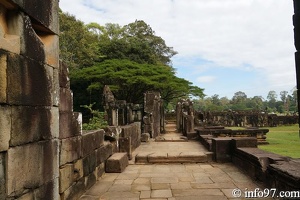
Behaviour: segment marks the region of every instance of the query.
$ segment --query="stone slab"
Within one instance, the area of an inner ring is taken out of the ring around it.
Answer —
[[[11,107],[5,106],[0,106],[0,114],[1,112],[0,119],[0,152],[5,151],[7,151],[9,147],[9,143],[11,136]]]
[[[128,165],[128,158],[127,153],[114,153],[106,162],[106,172],[109,173],[119,173],[123,172]]]

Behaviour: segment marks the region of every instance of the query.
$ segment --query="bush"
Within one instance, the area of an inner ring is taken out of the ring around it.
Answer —
[[[93,104],[81,106],[82,107],[88,109],[92,115],[92,118],[90,118],[88,123],[83,123],[82,128],[83,126],[83,130],[92,130],[101,129],[109,125],[105,119],[105,113],[98,110],[93,110],[92,108],[95,103],[93,103]]]

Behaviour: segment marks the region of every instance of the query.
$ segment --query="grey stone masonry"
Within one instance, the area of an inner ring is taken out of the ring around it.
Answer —
[[[129,164],[128,159],[127,153],[114,153],[106,162],[106,172],[109,173],[119,173],[123,172],[128,165]]]

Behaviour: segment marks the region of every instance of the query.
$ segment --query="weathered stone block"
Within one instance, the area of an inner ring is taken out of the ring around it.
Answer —
[[[105,172],[105,162],[101,163],[97,168],[97,176],[98,178],[103,176],[103,175]]]
[[[51,68],[47,67],[40,63],[29,59],[25,59],[17,55],[9,54],[7,61],[7,73],[8,81],[7,87],[10,88],[7,92],[7,99],[8,103],[18,105],[48,106],[52,105],[51,89],[52,85],[51,81],[53,77],[53,71]]]
[[[112,144],[109,142],[104,142],[104,143],[100,148],[96,150],[97,154],[97,166],[98,166],[105,161],[111,156],[113,152],[112,148]]]
[[[68,112],[73,111],[73,94],[71,90],[66,88],[60,88],[60,97],[59,108],[61,112]]]
[[[81,137],[71,137],[73,138],[62,139],[61,141],[60,160],[60,166],[64,165],[64,164],[72,162],[79,159],[81,156]]]
[[[5,164],[6,164],[5,159],[5,155],[4,153],[0,153],[0,199],[6,199],[6,179]]]
[[[214,160],[217,162],[230,162],[231,160],[231,138],[213,138],[212,141],[212,150],[214,153]]]
[[[11,133],[10,146],[16,146],[33,142],[50,139],[52,138],[51,129],[52,118],[51,115],[51,109],[48,107],[37,107],[14,106],[12,109],[12,126]]]
[[[38,36],[36,31],[34,30],[32,22],[29,16],[22,14],[21,13],[22,19],[21,17],[21,22],[23,26],[21,30],[21,42],[22,40],[21,47],[21,55],[23,55],[23,56],[42,63],[46,63],[46,57],[44,47],[44,45],[40,37]]]
[[[31,17],[35,19],[35,21],[39,22],[42,26],[38,26],[37,29],[46,30],[44,31],[58,33],[59,28],[58,23],[58,0],[53,0],[44,2],[37,0],[28,1],[26,0],[11,0],[15,3],[28,13]]]
[[[52,88],[52,93],[51,91],[52,99],[52,105],[57,107],[59,106],[60,98],[60,94],[59,77],[59,70],[57,69],[53,69],[53,73]]]
[[[103,144],[104,140],[104,131],[102,130],[97,130],[95,131],[91,131],[84,134],[83,133],[82,140],[82,157],[84,157],[89,154],[93,152],[94,150],[98,148]]]
[[[74,165],[72,164],[67,164],[61,167],[59,171],[60,171],[59,182],[59,193],[63,193],[66,190],[73,184],[74,180]]]
[[[0,48],[13,53],[20,54],[20,32],[15,32],[13,28],[12,30],[12,25],[16,23],[18,21],[18,17],[14,11],[8,10],[4,7],[3,7],[1,3],[0,8]]]
[[[11,134],[11,118],[11,107],[5,106],[1,106],[0,104],[0,114],[1,112],[0,119],[0,152],[3,151],[7,151],[9,147],[9,143]]]
[[[95,174],[97,173],[93,173],[89,174],[89,175],[85,177],[85,189],[87,190],[91,188],[96,182],[97,180],[97,176]]]
[[[83,158],[83,172],[84,176],[87,176],[95,171],[97,164],[96,155],[97,157],[96,151],[94,151],[94,152]]]
[[[83,161],[84,160],[80,159],[76,161],[74,165],[74,180],[76,180],[76,181],[82,178],[84,175]]]
[[[70,84],[69,73],[68,67],[65,63],[61,62],[60,61],[59,77],[59,84],[61,88],[70,88]]]
[[[81,195],[85,192],[85,178],[83,178],[81,179],[75,183],[60,195],[60,200],[70,200],[79,199]]]
[[[59,178],[57,178],[51,181],[46,183],[40,187],[38,189],[34,190],[34,198],[33,198],[29,200],[36,199],[43,199],[56,200],[60,198],[59,195]]]
[[[141,136],[141,142],[149,142],[150,138],[150,134],[148,133],[142,133]]]
[[[82,134],[82,115],[78,114],[80,113],[66,112],[60,112],[59,115],[59,138],[62,139],[71,137],[76,136],[78,136]]]
[[[50,126],[51,134],[52,138],[59,138],[59,111],[58,107],[52,107],[51,110],[51,119]]]
[[[119,139],[119,151],[122,152],[126,152],[128,156],[128,159],[131,160],[132,158],[132,153],[131,142],[131,138],[127,137],[122,137],[120,138]]]
[[[109,173],[119,173],[123,172],[128,165],[128,158],[127,153],[114,153],[106,162],[106,172]]]
[[[45,54],[46,58],[46,64],[47,64],[56,69],[60,68],[59,67],[59,37],[60,36],[51,34],[45,35],[41,34],[39,36],[42,41],[44,45]]]
[[[131,137],[132,127],[128,125],[124,126],[121,126],[122,131],[121,132],[121,137]]]
[[[59,177],[58,160],[59,144],[57,140],[47,141],[43,142],[33,143],[26,145],[10,148],[7,153],[7,167],[6,171],[7,183],[7,195],[22,193],[24,188],[29,189],[33,189],[38,187]]]
[[[249,147],[251,147],[256,148],[257,146],[257,139],[254,137],[245,137],[241,138],[233,138],[232,141],[233,148]]]
[[[34,193],[32,192],[28,192],[30,193],[27,193],[18,198],[18,200],[30,200],[34,199]]]
[[[6,103],[7,99],[7,68],[6,59],[7,61],[7,56],[1,51],[0,52],[0,103]],[[0,42],[1,44],[1,40]]]
[[[300,189],[300,171],[299,173],[300,165],[300,160],[298,159],[299,160],[279,161],[275,162],[277,163],[271,164],[269,165],[267,171],[267,184],[269,187],[273,187],[279,190],[280,191],[299,191]]]

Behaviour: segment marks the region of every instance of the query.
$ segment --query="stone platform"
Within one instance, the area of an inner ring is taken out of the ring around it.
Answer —
[[[243,191],[248,190],[253,190],[256,188],[265,189],[260,184],[253,181],[232,164],[203,164],[162,164],[142,165],[132,164],[127,167],[123,173],[114,173],[104,174],[102,178],[89,190],[79,199],[82,200],[113,200],[126,199],[130,200],[149,199],[178,200],[196,200],[200,199],[211,200],[225,200],[230,199],[235,200],[244,198],[233,198],[232,191],[237,188],[241,189]]]
[[[232,191],[237,188],[241,189],[242,193],[246,190],[253,190],[257,188],[265,189],[259,183],[255,182],[231,163],[221,164],[212,162],[208,162],[211,157],[204,146],[198,141],[192,140],[181,142],[183,141],[173,142],[175,141],[156,142],[153,138],[149,142],[141,144],[133,153],[133,159],[129,161],[129,166],[121,173],[107,173],[102,176],[95,185],[82,196],[79,200],[111,200],[128,199],[132,200],[147,199],[184,200],[204,199],[211,200],[244,199],[233,197]],[[141,157],[148,162],[140,162]],[[188,162],[185,162],[184,158],[188,158]],[[176,137],[180,137],[179,133]]]

